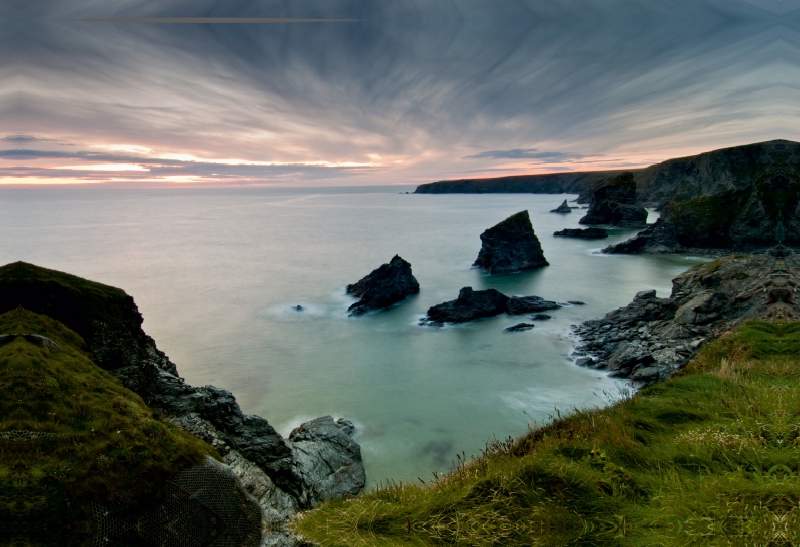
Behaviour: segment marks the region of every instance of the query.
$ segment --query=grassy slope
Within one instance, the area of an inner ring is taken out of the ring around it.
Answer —
[[[296,531],[323,546],[526,545],[634,545],[638,546],[719,545],[800,545],[800,506],[798,417],[800,409],[800,323],[751,323],[709,345],[681,374],[604,409],[578,411],[513,442],[497,443],[486,453],[459,466],[447,476],[426,485],[393,484],[349,501],[328,503],[296,522]]]
[[[200,463],[206,455],[216,455],[211,447],[182,431],[150,410],[138,396],[126,389],[112,376],[94,363],[79,336],[55,320],[20,309],[0,315],[0,333],[40,334],[55,342],[59,347],[44,347],[19,336],[0,346],[0,512],[0,545],[3,541],[3,521],[36,523],[30,530],[56,534],[72,521],[89,519],[90,502],[98,502],[112,510],[123,509],[128,515],[149,509],[162,493],[164,482],[183,468]],[[30,431],[55,435],[32,441],[14,441],[2,437],[12,431]]]

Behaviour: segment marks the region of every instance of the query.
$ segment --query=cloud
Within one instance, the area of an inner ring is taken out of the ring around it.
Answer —
[[[586,156],[583,155],[570,153],[546,151],[540,150],[534,148],[528,149],[517,149],[497,150],[487,151],[472,155],[464,156],[464,159],[527,159],[550,160],[559,160],[557,161],[580,159]]]

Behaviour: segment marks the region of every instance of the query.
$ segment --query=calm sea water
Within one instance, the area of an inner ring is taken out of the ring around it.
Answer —
[[[357,424],[370,484],[389,478],[415,480],[449,468],[456,453],[475,454],[489,438],[521,435],[531,421],[545,421],[558,409],[601,405],[621,384],[602,373],[576,367],[569,356],[572,347],[569,326],[628,303],[637,291],[655,287],[663,297],[669,293],[672,278],[699,260],[687,257],[597,255],[599,247],[631,237],[635,231],[617,230],[601,243],[551,237],[554,230],[577,226],[582,210],[566,215],[549,214],[567,195],[404,195],[396,189],[192,189],[126,190],[105,188],[9,189],[0,192],[1,263],[22,260],[123,288],[134,297],[145,319],[144,327],[192,385],[212,384],[233,391],[245,412],[263,415],[284,435],[304,420],[326,414],[348,417]],[[579,300],[587,303],[550,312],[554,318],[525,333],[503,333],[504,328],[525,319],[502,316],[457,327],[433,328],[416,325],[429,306],[456,297],[461,286],[492,287],[511,295],[538,295],[559,301]],[[480,248],[479,233],[523,208],[528,210],[550,266],[538,271],[492,277],[470,267]],[[397,254],[411,262],[421,293],[388,311],[350,319],[345,312],[352,299],[344,295],[344,288]],[[307,311],[293,312],[293,304],[301,304]]]

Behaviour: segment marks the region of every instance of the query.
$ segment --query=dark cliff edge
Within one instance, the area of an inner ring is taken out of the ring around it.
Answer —
[[[777,161],[783,161],[792,166],[800,166],[800,143],[787,140],[773,140],[764,142],[719,149],[695,155],[670,159],[643,169],[633,170],[639,198],[642,202],[660,209],[673,200],[686,200],[730,190],[740,189],[752,183],[763,170]],[[607,171],[513,176],[497,178],[471,179],[440,181],[421,185],[414,191],[418,194],[471,193],[578,193],[581,204],[588,202],[593,191],[624,171]]]
[[[266,420],[258,416],[243,414],[231,392],[212,386],[192,387],[178,376],[176,367],[141,328],[143,320],[132,297],[120,289],[21,262],[0,266],[0,314],[21,309],[54,319],[79,335],[94,362],[120,380],[124,386],[143,399],[148,406],[159,411],[178,427],[211,445],[261,507],[270,526],[279,526],[299,511],[313,507],[323,500],[357,495],[366,483],[359,445],[353,440],[354,426],[348,420],[325,417],[304,424],[293,432],[288,440],[282,438]]]

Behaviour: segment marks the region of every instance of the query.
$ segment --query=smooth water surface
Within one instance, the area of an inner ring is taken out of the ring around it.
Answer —
[[[676,256],[606,256],[595,253],[600,247],[631,237],[636,231],[615,229],[608,240],[586,241],[552,237],[553,230],[577,226],[583,210],[564,215],[548,213],[567,196],[545,195],[405,195],[394,189],[197,189],[127,190],[103,188],[10,189],[0,192],[1,263],[22,260],[123,288],[134,297],[145,319],[144,327],[192,385],[212,384],[233,391],[245,412],[265,416],[283,435],[306,419],[326,414],[349,417],[357,424],[370,484],[389,478],[415,480],[449,468],[457,453],[475,454],[489,438],[521,435],[531,421],[546,421],[555,409],[601,405],[620,384],[600,372],[579,368],[571,361],[570,325],[628,303],[637,291],[654,287],[662,297],[669,294],[671,279],[699,259]],[[579,300],[587,303],[549,312],[554,318],[526,332],[504,333],[503,329],[527,318],[503,316],[456,327],[419,327],[418,322],[429,306],[456,297],[461,286],[492,287],[511,295],[538,295],[558,301]],[[521,209],[528,210],[550,266],[538,271],[492,277],[470,267],[480,248],[479,233]],[[387,311],[351,319],[345,311],[352,301],[343,289],[397,254],[409,261],[422,288],[420,294]],[[300,303],[306,311],[291,310]]]

